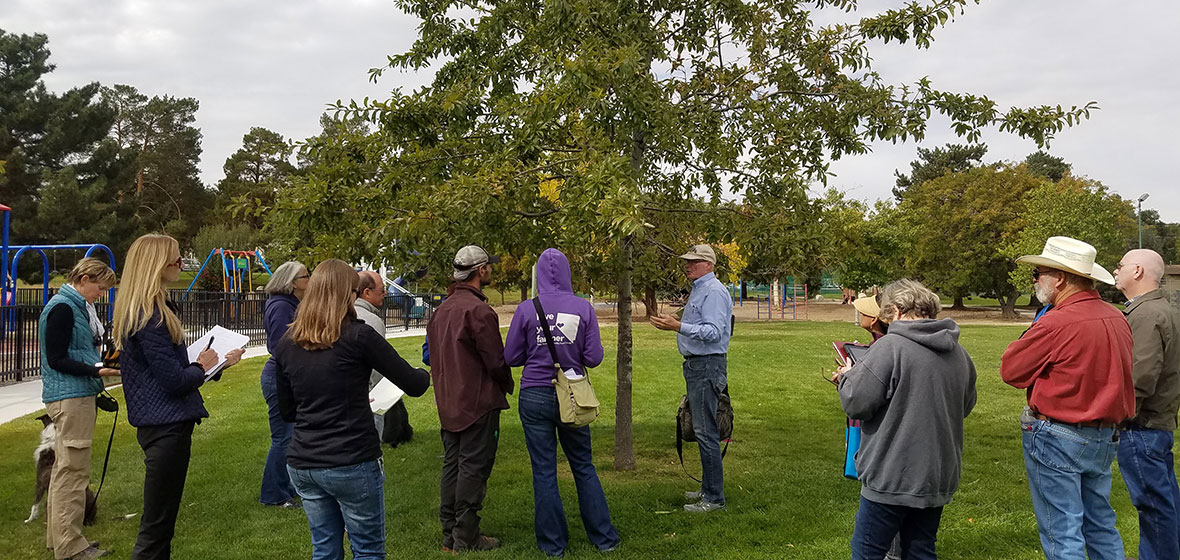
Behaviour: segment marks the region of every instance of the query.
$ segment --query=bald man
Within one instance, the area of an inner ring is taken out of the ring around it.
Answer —
[[[1136,397],[1136,416],[1128,422],[1126,435],[1119,440],[1118,462],[1132,501],[1139,513],[1140,537],[1139,560],[1180,560],[1180,492],[1174,470],[1173,445],[1180,399],[1180,319],[1159,286],[1164,273],[1164,261],[1157,252],[1138,248],[1127,253],[1114,271],[1116,286],[1128,299],[1124,313],[1131,327],[1134,342],[1133,373]]]

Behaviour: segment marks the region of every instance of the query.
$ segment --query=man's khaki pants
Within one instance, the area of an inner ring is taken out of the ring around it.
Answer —
[[[55,451],[55,462],[52,469],[47,502],[47,547],[53,550],[56,559],[66,559],[88,548],[88,543],[82,532],[86,504],[85,499],[91,467],[91,448],[96,419],[96,400],[94,396],[67,399],[46,404],[47,411],[56,428]]]

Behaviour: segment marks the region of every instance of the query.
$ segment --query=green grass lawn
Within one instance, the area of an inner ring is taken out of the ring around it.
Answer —
[[[833,387],[819,377],[820,368],[832,364],[831,340],[865,339],[863,331],[843,323],[739,324],[730,351],[729,376],[736,415],[734,439],[725,462],[728,511],[701,516],[681,512],[683,491],[695,488],[675,459],[673,417],[684,385],[673,337],[642,324],[636,330],[634,392],[637,469],[623,473],[612,468],[615,329],[604,329],[608,361],[592,374],[604,413],[592,426],[600,475],[623,542],[617,558],[762,558],[847,559],[860,485],[842,477],[844,419]],[[308,558],[312,549],[303,512],[265,508],[257,503],[262,466],[269,442],[265,407],[257,380],[264,359],[245,361],[202,392],[212,416],[195,430],[191,465],[174,543],[175,558]],[[962,340],[979,369],[979,404],[967,421],[962,486],[944,514],[938,541],[942,558],[1033,559],[1042,557],[1023,467],[1017,418],[1025,395],[1003,384],[998,375],[999,357],[1007,343],[1020,334],[1020,327],[965,326]],[[433,400],[430,394],[407,403],[416,438],[396,450],[385,447],[387,536],[390,558],[443,558],[437,514],[441,446]],[[533,538],[531,479],[528,458],[513,398],[513,409],[504,413],[499,452],[483,514],[485,532],[504,539],[505,547],[479,558],[542,558]],[[44,559],[44,517],[25,526],[33,487],[32,451],[37,443],[40,423],[28,417],[0,426],[0,558]],[[139,517],[122,518],[141,510],[143,471],[142,456],[133,431],[121,415],[97,526],[86,534],[126,558],[134,542]],[[560,481],[570,525],[572,557],[597,558],[581,527],[571,476],[563,463]],[[1137,523],[1122,480],[1116,474],[1113,495],[1128,552],[1137,547]],[[101,412],[96,434],[95,483],[113,416]],[[421,339],[395,339],[397,350],[417,364]],[[699,473],[695,446],[688,445],[688,470]]]

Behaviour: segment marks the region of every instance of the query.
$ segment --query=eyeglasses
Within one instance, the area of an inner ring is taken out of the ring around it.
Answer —
[[[1048,274],[1053,274],[1059,272],[1055,270],[1050,270],[1042,271],[1038,269],[1034,269],[1032,273],[1032,278],[1034,282],[1038,281],[1041,275]]]
[[[183,261],[183,257],[179,257],[175,262],[171,263],[170,262],[167,266],[171,267],[175,267],[179,269],[183,269],[184,262]]]
[[[302,275],[295,278],[295,280],[304,279],[310,279],[311,276],[309,272],[308,274]]]

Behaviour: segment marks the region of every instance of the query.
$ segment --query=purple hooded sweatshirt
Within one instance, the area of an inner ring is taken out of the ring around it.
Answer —
[[[584,373],[586,369],[598,366],[603,360],[604,351],[601,343],[598,322],[592,304],[573,294],[570,267],[567,257],[558,250],[551,248],[545,250],[539,257],[536,269],[537,293],[546,314],[562,369],[573,368]],[[555,370],[532,300],[526,300],[519,305],[514,314],[505,340],[505,360],[510,367],[524,366],[521,376],[521,388],[536,387],[552,387]]]

